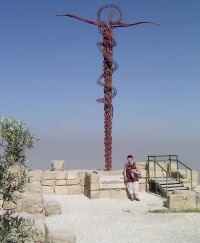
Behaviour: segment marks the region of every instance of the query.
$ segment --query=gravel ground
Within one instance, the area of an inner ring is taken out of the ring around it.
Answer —
[[[127,199],[95,199],[91,200],[83,195],[68,195],[62,196],[58,195],[44,195],[45,200],[56,200],[60,202],[62,209],[62,214],[58,216],[52,216],[46,217],[46,224],[50,230],[63,230],[65,229],[74,232],[77,238],[77,243],[132,243],[143,242],[166,243],[170,242],[177,243],[181,242],[182,243],[186,242],[195,243],[200,242],[200,214],[194,213],[172,213],[166,214],[154,213],[146,213],[150,210],[161,209],[165,209],[163,206],[163,199],[157,196],[144,192],[140,194],[141,202],[134,201],[130,201]]]

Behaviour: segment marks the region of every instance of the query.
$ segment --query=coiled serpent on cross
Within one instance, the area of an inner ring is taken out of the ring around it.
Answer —
[[[97,42],[97,46],[100,52],[103,54],[104,58],[104,71],[99,77],[96,81],[98,85],[105,87],[112,90],[112,100],[117,94],[117,89],[110,83],[106,82],[106,78],[111,77],[113,72],[117,70],[118,66],[117,62],[113,59],[112,50],[117,44],[114,38],[113,37],[112,28],[113,30],[113,24],[120,23],[121,23],[122,17],[122,13],[120,9],[116,6],[112,4],[107,4],[100,8],[97,14],[98,27],[99,33],[101,33],[103,37],[103,42]],[[102,11],[107,8],[111,8],[109,12],[108,13],[108,17],[109,21],[108,23],[105,21],[101,21],[100,17],[102,12]],[[98,98],[96,101],[100,103],[104,103],[105,105],[109,105],[113,106],[110,104],[106,104],[106,96],[103,98]],[[119,13],[119,18],[115,22],[111,19],[115,16],[115,11],[116,9]],[[108,74],[109,75],[105,74],[105,70],[106,68],[111,70],[107,70]],[[110,64],[106,66],[105,67],[105,63]],[[112,106],[112,110],[113,112],[113,108]]]

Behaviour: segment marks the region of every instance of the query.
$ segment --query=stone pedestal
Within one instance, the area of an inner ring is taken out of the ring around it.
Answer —
[[[180,191],[176,190],[178,191],[174,191],[174,193],[168,196],[167,199],[167,207],[170,209],[179,211],[186,210],[196,210],[198,206],[197,207],[198,201],[198,196],[195,192],[187,190],[185,191]]]
[[[64,165],[65,161],[63,160],[52,160],[51,164],[53,172],[54,171],[63,171],[64,169]]]

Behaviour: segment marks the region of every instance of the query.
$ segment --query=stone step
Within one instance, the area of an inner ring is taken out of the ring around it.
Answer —
[[[149,178],[152,180],[162,180],[160,181],[165,180],[166,180],[166,177],[158,177],[160,178],[156,177],[156,179],[154,176]],[[168,177],[168,180],[175,180],[177,178],[172,177]]]
[[[172,188],[168,188],[168,191],[179,190],[189,190],[185,187],[176,187]]]
[[[173,192],[174,191],[180,191],[181,189],[181,191],[185,190],[189,190],[187,188],[180,184],[179,185],[173,186],[171,184],[171,187],[168,187],[168,190],[166,186],[164,186],[164,187],[160,185],[159,188],[162,192],[163,194],[167,196],[167,195],[171,195]]]
[[[160,183],[158,184],[166,183],[166,178],[158,178],[154,179],[149,180],[154,183]],[[168,184],[171,183],[180,183],[178,181],[172,178],[168,178],[167,182],[168,180]]]
[[[168,188],[168,191],[181,190],[189,190],[185,187],[170,187],[172,188]],[[165,192],[166,190],[167,192],[167,188],[163,188],[162,186],[162,188]]]
[[[180,184],[180,183],[176,181],[177,182],[173,181],[175,182],[168,182],[168,185],[173,185],[171,186],[176,185]],[[161,186],[163,186],[167,185],[165,181],[165,184],[164,182],[162,183],[157,183]]]
[[[176,184],[172,184],[168,185],[168,187],[169,188],[178,187],[181,188],[179,187],[184,187],[182,184],[178,183]],[[166,184],[160,185],[164,188],[167,188],[167,186]]]

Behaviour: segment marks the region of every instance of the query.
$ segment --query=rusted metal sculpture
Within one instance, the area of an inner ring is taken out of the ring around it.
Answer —
[[[103,55],[104,61],[104,66],[103,73],[97,80],[97,84],[98,84],[104,87],[104,98],[100,98],[95,101],[100,103],[104,103],[104,121],[105,137],[104,141],[105,149],[105,170],[111,170],[112,166],[112,124],[113,112],[112,99],[116,96],[117,92],[116,88],[112,84],[112,76],[113,72],[117,70],[118,66],[116,62],[114,61],[113,56],[113,49],[116,45],[116,42],[113,37],[113,29],[120,27],[127,27],[136,25],[149,23],[152,24],[157,24],[157,23],[146,21],[140,21],[126,24],[122,22],[123,15],[122,12],[118,6],[111,4],[106,4],[99,9],[97,15],[97,21],[94,21],[80,17],[76,15],[70,14],[60,14],[56,16],[65,16],[74,18],[84,22],[98,26],[99,33],[101,33],[103,37],[103,42],[98,42],[97,45],[98,48]],[[103,10],[109,8],[108,15],[108,22],[101,20],[101,14]],[[116,11],[118,12],[119,16],[117,20],[113,20]]]

